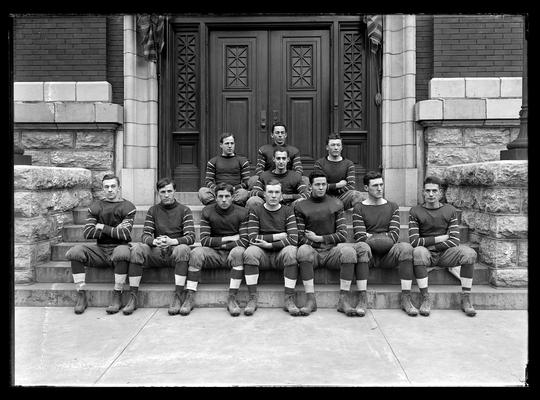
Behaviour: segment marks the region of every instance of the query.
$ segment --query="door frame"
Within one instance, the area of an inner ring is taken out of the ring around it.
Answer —
[[[206,161],[211,155],[207,154],[209,118],[208,106],[209,90],[209,75],[205,73],[208,69],[210,30],[289,29],[324,29],[329,31],[330,47],[330,64],[329,123],[332,131],[339,132],[339,92],[340,86],[339,65],[340,47],[336,45],[341,28],[364,26],[363,15],[292,15],[212,16],[202,15],[196,16],[173,15],[167,18],[164,31],[165,39],[165,47],[162,53],[162,59],[158,69],[159,76],[158,83],[158,176],[172,176],[171,155],[172,135],[170,135],[174,102],[172,89],[174,66],[173,54],[174,32],[186,29],[195,29],[199,36],[199,63],[198,76],[200,77],[198,94],[199,114],[199,138],[200,182],[203,183]],[[365,106],[366,130],[369,138],[366,165],[382,170],[382,148],[381,144],[382,134],[381,107],[376,105],[373,100],[376,93],[381,91],[382,79],[382,71],[381,50],[375,54],[366,49],[366,101]],[[363,30],[365,43],[369,43],[366,29]],[[342,135],[346,143],[346,135]]]

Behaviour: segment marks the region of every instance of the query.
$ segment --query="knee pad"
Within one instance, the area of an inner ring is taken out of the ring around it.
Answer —
[[[129,246],[125,245],[120,245],[114,248],[114,249],[111,257],[112,261],[125,261],[129,262],[131,257],[131,254]]]
[[[367,243],[363,242],[357,242],[353,244],[353,246],[356,250],[357,258],[357,262],[369,262],[369,261],[372,257],[371,249],[369,245]]]
[[[85,263],[89,260],[86,253],[86,249],[84,245],[79,244],[72,247],[67,251],[65,255],[68,260],[72,261],[76,261],[80,262]]]
[[[408,243],[404,242],[399,242],[394,245],[395,247],[396,245],[397,255],[398,261],[412,261],[413,259],[413,250],[412,246]]]
[[[185,261],[189,261],[190,251],[190,247],[184,244],[181,244],[176,246],[173,249],[172,255],[174,259],[176,262]]]
[[[254,265],[258,266],[260,263],[259,257],[258,257],[260,253],[259,248],[255,246],[249,246],[243,253],[243,263],[245,264]],[[239,257],[235,254],[232,254],[232,249],[231,251],[230,258],[233,259]]]
[[[233,267],[239,265],[243,265],[243,258],[246,249],[242,247],[238,246],[230,250],[228,257],[229,267]]]
[[[340,262],[343,264],[349,263],[353,263],[353,264],[357,262],[357,255],[356,250],[351,246],[345,245],[340,247]]]
[[[146,244],[140,243],[135,243],[132,247],[130,253],[130,257],[129,261],[136,264],[141,264],[141,265],[145,263],[145,252],[146,254],[144,247],[142,247]]]
[[[430,253],[426,248],[422,246],[417,246],[419,247],[413,248],[413,261],[414,265],[422,265],[427,266],[429,265]]]
[[[297,251],[297,259],[299,263],[302,262],[308,262],[312,263],[314,262],[313,249],[311,246],[307,245],[304,244],[299,247]]]
[[[461,248],[461,264],[474,264],[477,260],[477,253],[472,248],[468,247],[464,247],[460,246]]]

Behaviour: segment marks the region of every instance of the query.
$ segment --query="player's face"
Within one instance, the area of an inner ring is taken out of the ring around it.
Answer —
[[[337,156],[341,155],[342,149],[342,143],[341,139],[330,139],[326,147],[328,154],[334,157],[339,157]]]
[[[225,210],[229,208],[231,206],[232,202],[232,197],[231,193],[227,190],[219,190],[216,195],[216,200],[219,207]]]
[[[325,195],[326,194],[327,186],[327,181],[325,177],[316,177],[310,185],[311,187],[312,196],[315,197],[321,197]]]
[[[235,148],[235,144],[234,137],[230,136],[223,139],[222,143],[220,143],[220,146],[222,150],[222,154],[226,156],[229,156],[234,154]]]
[[[438,184],[430,183],[426,183],[424,187],[423,193],[425,202],[429,204],[434,204],[439,200],[441,196],[441,192]]]
[[[265,201],[268,205],[273,206],[275,206],[280,203],[282,197],[281,186],[282,185],[276,184],[274,185],[266,185],[265,192]]]
[[[375,199],[378,199],[383,197],[384,184],[382,178],[375,178],[377,179],[372,179],[369,181],[369,185],[365,185],[365,188],[368,193],[369,196]]]
[[[116,200],[120,195],[120,188],[116,179],[112,178],[114,179],[107,179],[103,181],[102,182],[102,188],[105,194],[106,199],[111,200]]]
[[[274,153],[274,157],[273,160],[275,164],[277,169],[281,171],[285,171],[287,166],[287,164],[289,161],[289,157],[287,156],[287,152],[283,152],[277,151]]]
[[[158,194],[160,198],[161,203],[166,204],[170,204],[174,203],[175,199],[174,196],[175,190],[172,183],[170,183],[163,187],[158,190]]]
[[[284,126],[278,126],[275,126],[271,136],[274,141],[274,143],[278,145],[282,145],[284,144],[287,137],[287,134]]]

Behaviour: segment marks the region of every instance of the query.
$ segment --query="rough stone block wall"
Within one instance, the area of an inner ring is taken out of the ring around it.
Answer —
[[[443,176],[448,185],[446,196],[447,202],[462,210],[462,223],[468,226],[470,241],[479,244],[478,256],[479,261],[488,265],[490,270],[490,283],[495,286],[525,287],[528,283],[528,161],[496,161],[456,165],[445,168]]]
[[[114,152],[116,129],[112,127],[106,128],[93,126],[74,128],[58,124],[50,125],[45,124],[33,125],[17,125],[14,130],[14,142],[24,149],[24,154],[32,156],[32,165],[37,166],[75,168],[85,168],[91,172],[91,189],[95,198],[102,198],[101,180],[104,175],[115,171],[114,160]]]
[[[91,191],[92,175],[89,170],[81,168],[67,168],[18,165],[14,165],[14,192],[13,197],[14,210],[14,277],[17,284],[32,283],[35,279],[35,266],[50,260],[51,252],[51,244],[61,241],[61,231],[64,225],[73,223],[72,208],[89,205],[93,199]]]
[[[488,127],[458,126],[432,126],[426,128],[424,132],[425,164],[425,176],[432,175],[441,177],[448,166],[459,164],[473,163],[500,160],[500,150],[506,150],[506,145],[515,139],[519,134],[519,127],[511,126],[492,126]]]

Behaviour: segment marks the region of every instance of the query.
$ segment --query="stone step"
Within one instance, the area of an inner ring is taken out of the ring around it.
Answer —
[[[68,283],[73,282],[69,261],[53,261],[36,266],[36,281],[43,283]],[[391,269],[371,268],[367,284],[400,284],[398,268]],[[145,269],[142,278],[142,283],[174,283],[174,268],[153,268]],[[200,284],[214,283],[229,284],[230,270],[223,267],[223,269],[202,269]],[[86,283],[114,283],[114,276],[112,268],[86,268]],[[435,269],[429,272],[429,285],[460,285],[460,280],[445,269]],[[339,271],[322,268],[315,270],[315,284],[340,284]],[[259,280],[260,284],[278,284],[283,282],[283,276],[281,271],[271,270],[260,270]],[[473,285],[489,283],[489,268],[484,264],[476,263],[473,281]]]
[[[73,283],[34,283],[27,285],[15,285],[14,292],[15,306],[54,306],[73,307],[76,299],[76,291]],[[477,310],[526,310],[528,306],[527,289],[505,288],[495,288],[488,285],[473,286],[472,301]],[[169,307],[174,288],[173,284],[147,284],[140,287],[138,295],[138,307]],[[400,285],[371,285],[368,289],[368,307],[376,309],[400,309]],[[219,284],[201,284],[198,288],[195,303],[197,307],[214,307],[225,308],[228,292],[228,286]],[[460,287],[456,285],[437,285],[430,288],[434,312],[438,309],[460,309]],[[259,298],[258,305],[262,308],[279,308],[283,306],[283,285],[264,284],[258,287]],[[110,304],[112,285],[107,283],[93,283],[86,286],[88,303],[92,307],[106,307]],[[339,285],[316,285],[316,300],[319,308],[336,308],[339,296]],[[305,295],[301,283],[297,288],[297,302],[302,306],[305,302]],[[247,297],[247,289],[242,285],[238,298],[241,306],[245,306]],[[416,288],[412,292],[413,303],[419,305],[419,292]],[[129,294],[124,291],[123,304],[127,302]],[[353,305],[357,300],[357,291],[353,291]]]
[[[84,225],[76,225],[72,224],[70,225],[64,225],[62,232],[62,240],[65,242],[91,242],[95,239],[84,239],[83,233]],[[143,224],[134,224],[132,232],[132,241],[136,242],[140,241],[141,236],[143,232]],[[400,233],[400,241],[408,241],[408,225],[402,223]],[[460,232],[462,241],[465,242],[469,241],[468,227],[460,224]],[[353,232],[352,223],[347,223],[348,241],[353,241]],[[195,222],[194,226],[195,228],[196,240],[200,242],[200,226],[199,222]]]

